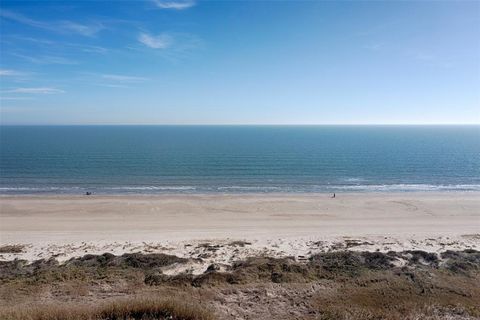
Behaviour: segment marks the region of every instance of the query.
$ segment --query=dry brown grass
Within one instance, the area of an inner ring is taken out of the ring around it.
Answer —
[[[404,306],[409,308],[407,308],[404,313],[389,311],[381,312],[355,307],[350,307],[346,309],[341,309],[331,310],[323,313],[320,319],[325,320],[476,320],[478,317],[471,316],[461,307],[444,308],[439,306],[431,305],[427,305],[417,308],[411,308],[411,306]]]
[[[366,274],[346,282],[328,294],[317,294],[314,300],[314,306],[323,315],[322,319],[328,319],[347,320],[352,319],[361,320],[384,319],[398,320],[405,319],[478,319],[480,315],[480,289],[478,285],[479,277],[464,278],[441,271],[433,270],[434,271],[399,274],[389,272]]]
[[[3,245],[5,246],[0,246],[0,253],[21,253],[25,247],[24,245]]]
[[[24,320],[69,319],[77,320],[154,319],[213,319],[212,314],[201,307],[208,306],[215,311],[219,319],[316,319],[361,320],[480,319],[480,252],[472,250],[445,252],[440,256],[419,251],[381,253],[377,252],[337,252],[317,254],[304,263],[291,258],[254,257],[235,263],[228,272],[211,270],[200,275],[182,274],[171,276],[162,273],[162,267],[186,261],[175,256],[138,254],[117,256],[106,254],[98,256],[88,255],[60,264],[54,260],[40,260],[30,264],[25,261],[0,262],[0,306],[11,306],[16,309],[2,309],[0,319]],[[403,267],[394,266],[397,259],[404,260]],[[98,300],[117,299],[107,303],[95,304]]]
[[[247,245],[251,245],[251,242],[249,242],[241,240],[235,240],[237,241],[233,241],[227,244],[228,246],[232,246],[234,247],[236,246],[241,247],[245,247]]]
[[[214,320],[213,313],[193,302],[187,302],[176,299],[172,299],[145,297],[136,297],[134,298],[124,299],[98,304],[100,305],[83,305],[65,304],[59,305],[47,304],[33,305],[4,309],[0,311],[0,319],[17,320],[134,320],[148,320],[161,319],[184,320]]]

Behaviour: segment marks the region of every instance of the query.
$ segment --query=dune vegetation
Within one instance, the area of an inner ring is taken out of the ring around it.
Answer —
[[[321,253],[310,256],[307,261],[296,261],[292,258],[252,257],[222,268],[212,265],[203,274],[195,275],[183,272],[175,275],[166,275],[161,270],[168,265],[190,263],[189,259],[163,254],[87,255],[60,263],[53,259],[30,262],[19,260],[0,262],[0,318],[16,320],[73,319],[110,319],[280,319],[477,319],[480,314],[480,252],[473,250],[460,251],[448,251],[438,254],[421,251],[387,252],[361,252],[345,251]]]

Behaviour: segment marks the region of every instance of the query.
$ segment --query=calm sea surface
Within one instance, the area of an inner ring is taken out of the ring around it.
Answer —
[[[0,194],[79,193],[85,192],[121,194],[126,193],[285,192],[399,191],[480,190],[480,126],[1,126],[0,131]]]

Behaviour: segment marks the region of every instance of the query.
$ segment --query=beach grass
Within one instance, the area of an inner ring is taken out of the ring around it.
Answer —
[[[4,246],[0,246],[0,254],[3,253],[19,253],[23,252],[25,246],[23,245],[2,245]]]
[[[88,255],[59,263],[53,259],[41,260],[30,263],[18,260],[0,263],[0,319],[25,320],[70,319],[76,320],[159,319],[300,319],[380,320],[454,319],[458,320],[477,319],[480,315],[480,252],[474,250],[448,251],[438,254],[416,250],[389,253],[343,251],[314,254],[305,261],[297,261],[293,258],[251,257],[234,263],[228,271],[220,271],[209,267],[204,273],[197,275],[184,272],[172,275],[163,274],[162,268],[190,262],[172,255],[160,254]]]
[[[213,319],[212,313],[191,301],[187,302],[182,300],[162,297],[132,297],[128,298],[123,298],[95,305],[89,304],[74,304],[70,303],[58,304],[37,304],[5,309],[0,313],[1,319],[22,320],[123,320],[138,319],[149,320],[160,319],[193,320],[209,320]]]

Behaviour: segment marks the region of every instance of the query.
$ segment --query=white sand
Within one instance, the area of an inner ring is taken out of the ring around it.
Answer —
[[[320,251],[345,248],[349,241],[352,250],[396,250],[419,249],[431,251],[442,251],[448,249],[480,248],[480,193],[391,193],[337,194],[337,198],[331,199],[329,194],[180,195],[136,196],[0,196],[0,244],[26,244],[23,254],[0,254],[0,259],[24,258],[29,260],[54,256],[61,260],[87,253],[102,253],[108,251],[116,253],[139,251],[146,252],[163,252],[186,256],[203,256],[210,262],[227,263],[250,254],[292,255],[298,257]],[[226,245],[234,240],[246,240],[252,243],[243,247]],[[219,248],[208,248],[197,245],[206,242]]]

